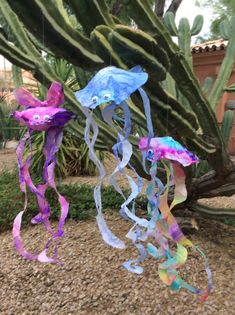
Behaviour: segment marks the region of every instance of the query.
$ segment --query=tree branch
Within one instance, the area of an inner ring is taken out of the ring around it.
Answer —
[[[180,5],[183,0],[172,0],[172,1],[166,12],[171,12],[175,15]]]
[[[165,1],[167,0],[155,0],[155,7],[154,11],[157,16],[162,18],[164,13]]]

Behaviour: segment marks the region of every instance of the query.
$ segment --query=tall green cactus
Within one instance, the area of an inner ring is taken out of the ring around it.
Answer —
[[[221,35],[225,37],[225,39],[228,39],[228,45],[226,49],[226,53],[223,61],[221,65],[219,73],[213,86],[211,90],[208,98],[212,108],[216,108],[216,106],[222,95],[226,87],[229,80],[235,64],[235,58],[234,60],[235,50],[235,16],[233,17],[232,17],[230,21],[223,21],[221,25]]]
[[[175,22],[175,15],[171,12],[167,12],[164,17],[164,24],[167,28],[172,36],[174,36],[178,38],[178,43],[179,47],[182,51],[188,63],[192,66],[191,42],[191,37],[199,34],[200,33],[203,26],[203,16],[201,15],[197,15],[194,20],[191,29],[189,22],[187,18],[182,18],[180,19],[178,29]]]
[[[121,68],[126,69],[136,64],[143,66],[149,74],[149,79],[145,87],[150,98],[153,121],[155,132],[161,135],[169,134],[177,138],[209,163],[210,167],[214,173],[207,177],[198,177],[196,181],[187,179],[189,192],[188,205],[195,204],[196,200],[203,194],[203,187],[213,190],[223,186],[222,180],[226,180],[228,185],[231,179],[229,175],[234,168],[227,153],[224,141],[211,105],[216,104],[225,87],[229,73],[228,66],[222,65],[225,74],[220,74],[212,89],[208,102],[192,71],[191,65],[190,42],[191,36],[196,34],[200,31],[203,22],[200,16],[196,18],[191,29],[187,19],[182,19],[177,29],[170,14],[165,17],[165,26],[159,18],[155,16],[150,5],[144,0],[123,0],[130,16],[140,28],[137,29],[124,25],[109,13],[105,0],[65,0],[66,4],[71,9],[67,10],[63,7],[63,1],[24,0],[20,1],[8,0],[0,0],[0,14],[5,23],[11,31],[14,45],[10,44],[4,36],[0,33],[0,52],[13,63],[18,66],[31,71],[41,83],[47,84],[51,81],[60,79],[41,55],[41,50],[49,51],[58,57],[65,59],[79,69],[94,71],[106,65],[115,65]],[[83,129],[84,119],[80,105],[75,99],[73,91],[65,86],[65,94],[68,106],[75,111],[80,119],[80,124],[74,122],[68,126],[76,134],[83,136]],[[135,94],[128,104],[133,116],[133,124],[146,131],[146,123],[139,95]],[[100,131],[97,147],[104,149],[110,149],[116,136],[102,120],[96,118]],[[224,34],[231,37],[226,57],[229,67],[235,60],[234,40],[229,29],[233,29],[234,20],[229,27],[223,27]],[[138,151],[134,150],[133,159],[136,166],[141,175],[145,176],[142,169]],[[77,19],[77,25],[82,28],[81,32],[73,27],[68,12],[73,12]],[[180,48],[171,40],[171,35],[178,36]],[[131,140],[135,147],[138,139],[133,135]],[[164,90],[164,86],[170,87],[168,92]],[[230,193],[235,192],[235,188],[231,188]]]

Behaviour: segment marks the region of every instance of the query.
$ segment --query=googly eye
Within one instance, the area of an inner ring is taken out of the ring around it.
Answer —
[[[149,149],[147,152],[147,154],[146,158],[150,160],[153,160],[154,156],[154,154],[153,150]]]
[[[34,120],[37,121],[41,118],[40,117],[38,114],[35,114],[33,117]]]
[[[44,115],[43,118],[44,121],[48,121],[50,118],[50,116],[48,115]]]
[[[98,99],[98,97],[97,96],[93,96],[92,99],[92,101],[95,105],[97,103]]]
[[[107,94],[104,94],[103,98],[106,100],[110,99],[111,95],[110,93],[105,93]]]

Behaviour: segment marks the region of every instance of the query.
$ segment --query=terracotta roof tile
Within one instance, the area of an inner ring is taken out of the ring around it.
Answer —
[[[220,39],[218,40],[214,40],[205,42],[200,44],[196,44],[192,46],[192,52],[193,54],[209,52],[224,50],[226,49],[228,41],[226,40]]]

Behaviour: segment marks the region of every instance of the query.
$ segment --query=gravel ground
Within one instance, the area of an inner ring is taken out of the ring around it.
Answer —
[[[235,241],[234,234],[235,230],[220,223],[201,219],[199,223],[199,230],[194,232],[191,237],[194,242],[200,245],[209,258],[211,268],[213,272],[213,290],[208,300],[204,303],[198,302],[196,296],[184,290],[177,292],[172,292],[161,283],[157,274],[157,261],[150,257],[143,262],[144,271],[143,275],[135,275],[127,272],[121,265],[124,261],[137,256],[130,243],[126,250],[113,249],[104,244],[99,234],[95,221],[81,222],[67,221],[65,228],[66,235],[60,242],[60,257],[64,263],[63,267],[55,265],[44,265],[38,262],[30,262],[23,259],[16,253],[12,246],[11,232],[0,233],[0,282],[0,314],[13,315],[24,315],[28,314],[43,315],[76,315],[112,315],[117,314],[124,315],[142,315],[146,314],[175,315],[192,315],[196,314],[231,315],[235,314],[235,299],[234,295],[235,283],[234,275]],[[189,259],[183,271],[184,276],[194,285],[198,285],[202,288],[206,286],[206,278],[201,259],[191,249]],[[34,226],[23,230],[23,238],[28,249],[38,249],[44,240],[43,226]],[[113,214],[106,217],[111,228],[122,238],[130,227],[129,223]]]

